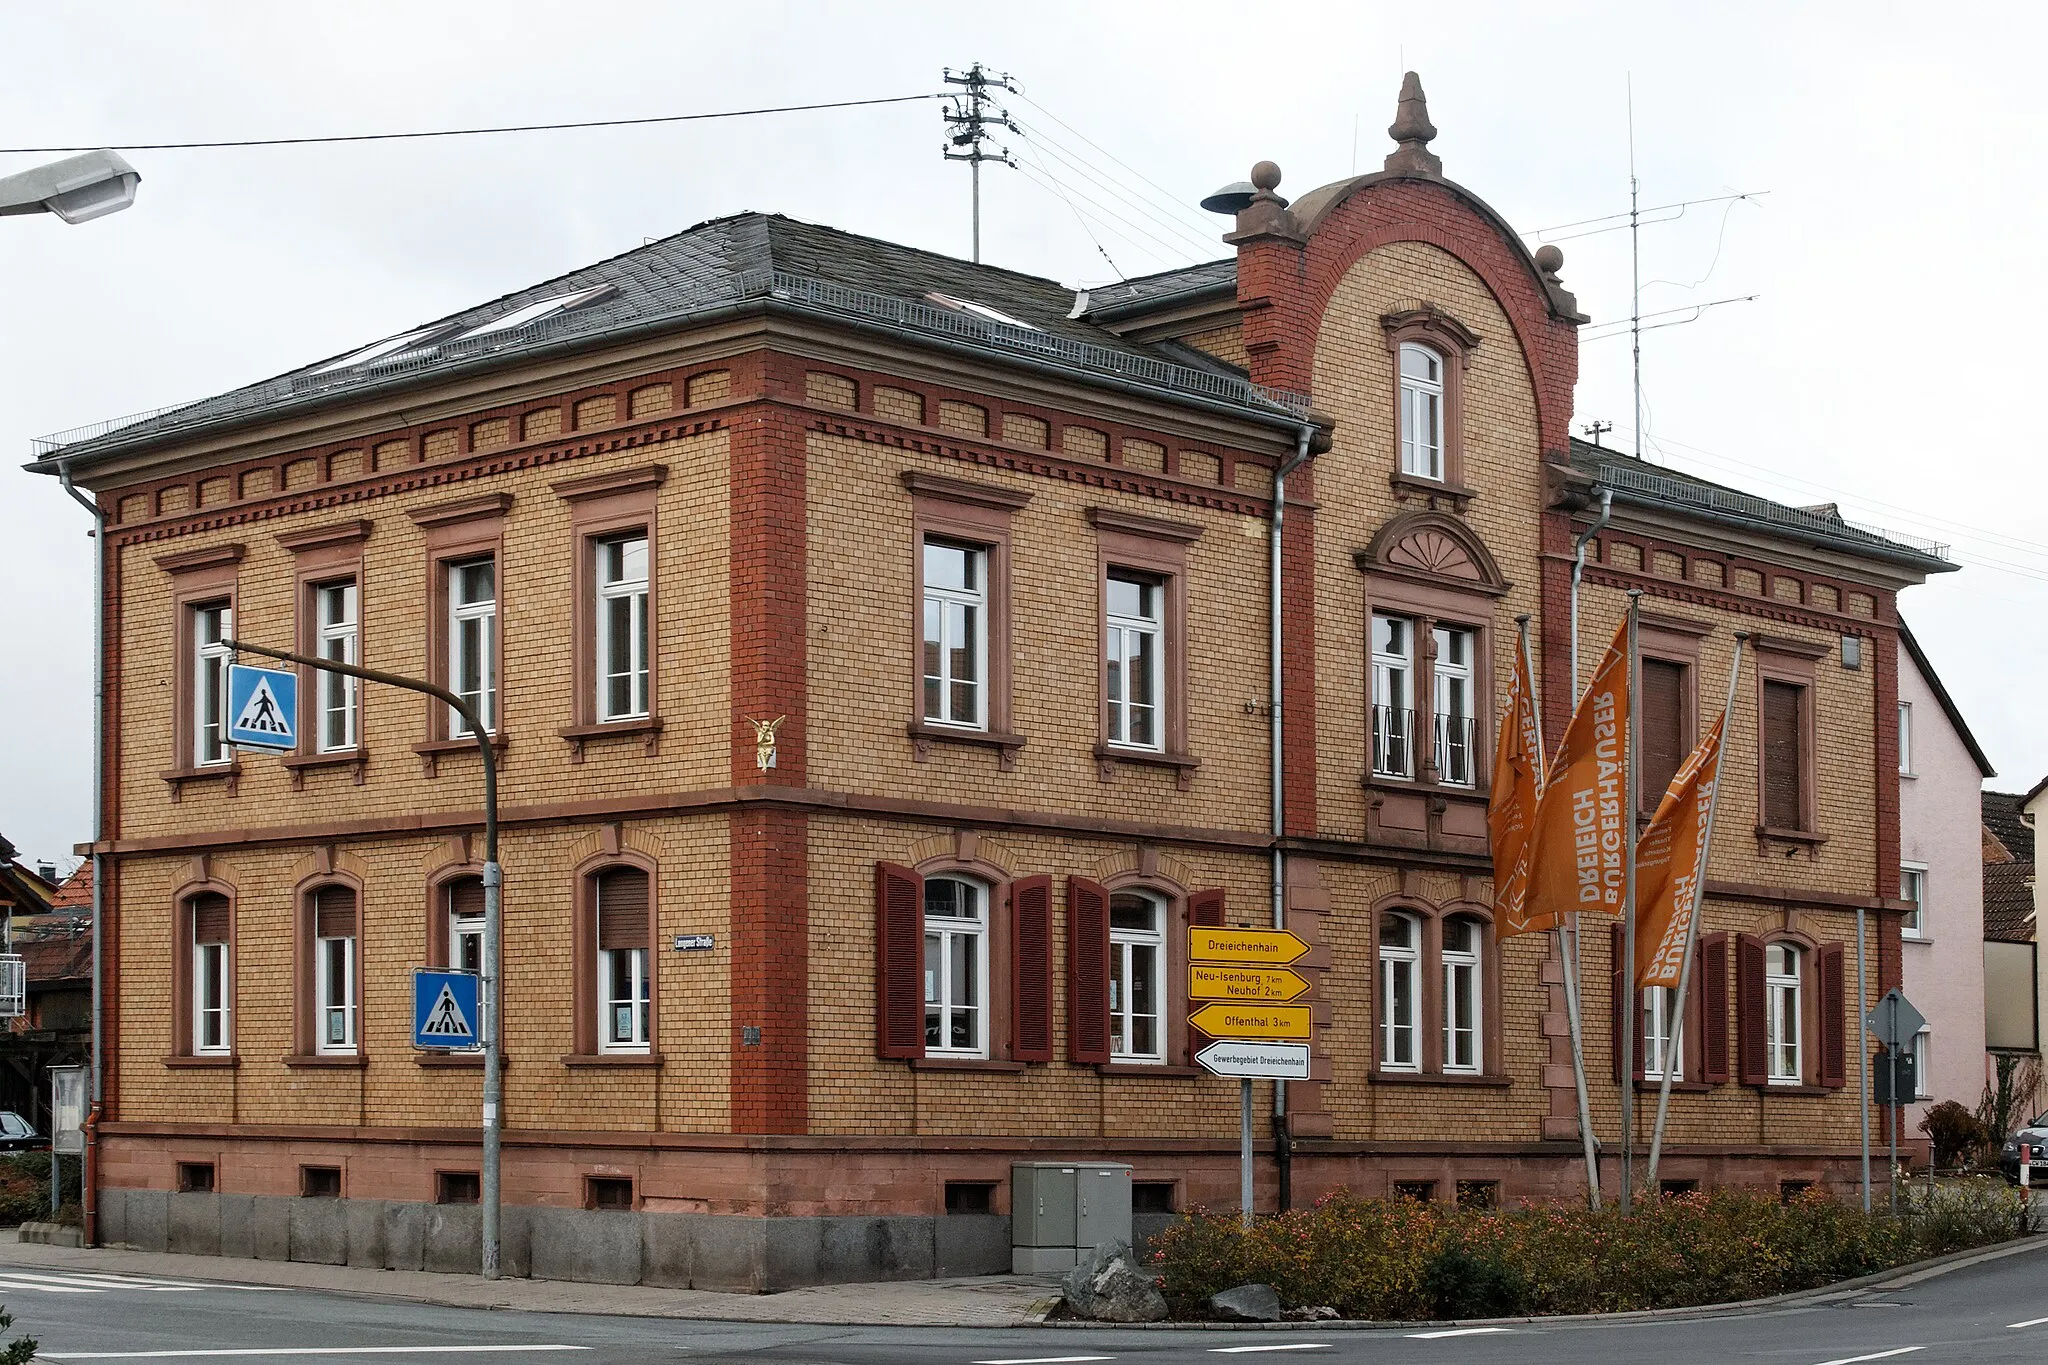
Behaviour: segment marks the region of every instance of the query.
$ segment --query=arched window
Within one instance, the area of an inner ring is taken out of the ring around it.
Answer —
[[[326,1055],[354,1054],[358,1049],[357,948],[358,899],[354,889],[343,884],[316,887],[307,898],[305,912],[310,918],[312,958],[311,966],[314,1052]]]
[[[593,876],[593,904],[596,918],[597,974],[595,998],[598,1006],[597,1034],[600,1053],[645,1053],[651,1050],[650,902],[648,873],[638,867],[613,867]]]
[[[1798,1085],[1804,1080],[1802,1048],[1802,971],[1804,954],[1797,945],[1787,942],[1773,942],[1765,947],[1766,1031],[1769,1083]]]
[[[482,974],[483,940],[485,924],[484,888],[480,877],[462,877],[446,883],[443,888],[447,967],[452,970]]]
[[[1642,1074],[1645,1080],[1662,1081],[1667,1064],[1672,1070],[1672,1081],[1684,1080],[1684,1067],[1676,990],[1661,986],[1643,986],[1640,995],[1642,1018]]]
[[[231,906],[226,895],[209,891],[192,895],[185,904],[190,940],[192,1022],[191,1052],[196,1055],[226,1055],[232,1051],[231,1033],[232,991],[230,953]]]
[[[1434,481],[1444,479],[1444,358],[1433,348],[1414,343],[1402,343],[1399,348],[1401,472]]]
[[[1412,915],[1390,911],[1381,917],[1379,937],[1381,1068],[1391,1071],[1419,1071],[1421,1067],[1418,1032],[1421,942],[1420,921]]]
[[[1163,1007],[1165,942],[1165,905],[1159,897],[1143,891],[1118,891],[1111,896],[1109,907],[1110,945],[1109,997],[1111,1053],[1113,1061],[1162,1062],[1165,1056]]]
[[[933,876],[923,881],[925,1056],[989,1057],[987,1010],[990,894],[982,884],[959,877]]]
[[[1447,1072],[1478,1074],[1483,1070],[1482,987],[1484,928],[1480,921],[1469,916],[1453,916],[1443,921],[1441,953],[1443,980],[1443,1069]]]

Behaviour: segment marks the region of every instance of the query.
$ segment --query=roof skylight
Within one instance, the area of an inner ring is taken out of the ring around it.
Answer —
[[[1031,331],[1043,330],[1034,325],[980,303],[933,291],[926,294],[926,298],[945,307],[1003,325]]]
[[[534,302],[505,315],[464,331],[459,339],[468,339],[523,327],[547,317],[572,310],[615,292],[616,285],[604,284]]]
[[[313,373],[322,374],[348,368],[392,355],[418,345],[427,344],[444,338],[459,329],[459,325],[452,323],[437,323],[424,328],[417,329],[385,339],[316,368]]]

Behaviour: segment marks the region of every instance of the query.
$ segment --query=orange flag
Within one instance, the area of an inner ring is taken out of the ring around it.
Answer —
[[[1527,855],[1529,927],[1548,930],[1573,911],[1617,915],[1625,906],[1624,842],[1632,833],[1626,805],[1626,749],[1631,705],[1627,626],[1625,619],[1582,698],[1551,767],[1536,812]]]
[[[1702,843],[1710,829],[1726,715],[1725,711],[1674,777],[1638,847],[1636,967],[1639,985],[1678,988],[1686,946],[1698,900],[1698,872]]]
[[[1494,870],[1495,906],[1499,937],[1534,931],[1527,918],[1526,857],[1529,833],[1541,792],[1541,745],[1526,649],[1517,647],[1507,706],[1501,718],[1488,814]]]

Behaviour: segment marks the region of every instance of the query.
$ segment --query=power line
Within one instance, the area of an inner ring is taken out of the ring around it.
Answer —
[[[1082,210],[1058,183],[1031,166],[1020,164],[1015,168],[1028,180],[1066,202],[1078,213],[1083,213],[1092,218],[1096,225],[1148,257],[1173,269],[1181,268],[1185,254],[1171,254],[1175,249],[1108,209],[1076,187],[1071,191],[1088,209]],[[1123,223],[1130,231],[1118,229],[1116,223]],[[1154,244],[1148,246],[1141,236]]]
[[[1193,243],[1201,248],[1199,255],[1184,244],[1175,248],[1196,260],[1209,259],[1209,243],[1197,237],[1184,227],[1162,216],[1144,201],[1130,195],[1104,173],[1062,151],[1061,144],[1026,126],[1019,129],[1020,134],[1037,148],[1047,153],[1102,191],[1121,201],[1127,208],[1148,218],[1163,231],[1175,234],[1184,242]],[[1135,222],[1127,219],[1129,224],[1166,245],[1166,240]],[[1050,167],[1043,167],[1049,175],[1054,173]]]
[[[1520,236],[1542,238],[1548,234],[1570,228],[1606,223],[1612,225],[1554,240],[1565,240],[1607,232],[1621,230],[1629,225],[1626,221],[1630,216],[1629,210],[1582,220],[1523,231]],[[1650,220],[1654,222],[1668,222],[1684,216],[1684,210],[1691,206],[1736,200],[1753,200],[1768,195],[1773,191],[1765,190],[1729,194],[1646,207],[1638,211],[1643,214],[1658,213],[1673,209],[1681,211],[1669,218]]]
[[[1633,319],[1598,325],[1583,329],[1579,337],[1582,342],[1605,339],[1610,337],[1628,334],[1639,320],[1688,313],[1693,315],[1675,322],[1663,323],[1637,329],[1641,331],[1648,331],[1685,324],[1694,320],[1706,310],[1723,305],[1758,300],[1761,295],[1751,294],[1639,314]]]
[[[986,149],[992,126],[1018,131],[1006,109],[993,105],[992,90],[1015,93],[1008,73],[990,73],[977,61],[965,73],[957,75],[949,68],[942,73],[945,83],[962,87],[961,92],[946,95],[949,105],[943,116],[948,129],[944,159],[970,162],[972,175],[972,261],[981,261],[981,163],[991,161],[1016,169],[1016,164],[1005,147],[997,146],[993,153]]]
[[[161,143],[104,142],[79,146],[57,146],[0,148],[0,155],[73,153],[105,149],[133,151],[212,149],[386,141],[651,125],[907,103],[944,98],[941,93],[922,94],[638,118],[365,134]]]
[[[1096,249],[1120,280],[1128,278],[1111,257],[1088,221],[1063,190],[1059,189],[1056,182],[1051,182],[1061,200],[1065,203]],[[1041,170],[1045,170],[1044,163],[1036,145],[1027,138],[1026,146]],[[1050,183],[1051,179],[1048,171],[1047,179]]]
[[[1060,117],[1054,112],[1022,91],[1017,91],[1018,97],[1039,111],[1158,193],[1163,201],[1173,206],[1176,211],[1189,213],[1191,222],[1199,222],[1204,229],[1211,226],[1207,220],[1194,218],[1194,211],[1188,203],[1119,158]]]

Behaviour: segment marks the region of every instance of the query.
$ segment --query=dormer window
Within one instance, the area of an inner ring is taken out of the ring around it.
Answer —
[[[934,291],[926,294],[925,299],[949,309],[1003,325],[1030,331],[1040,331],[1036,326],[983,304]]]
[[[1415,477],[1441,481],[1444,477],[1444,360],[1438,352],[1421,344],[1405,343],[1399,347],[1401,472]]]

